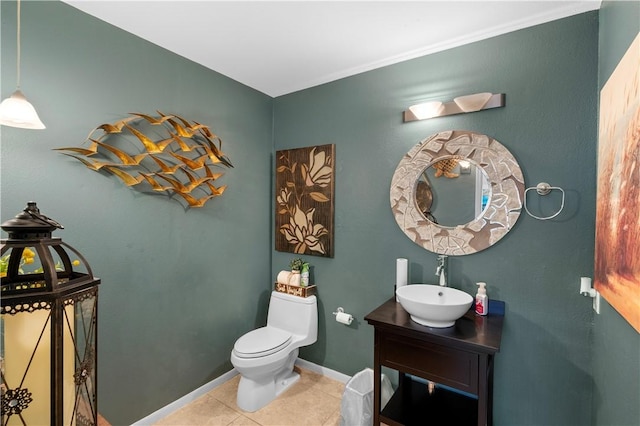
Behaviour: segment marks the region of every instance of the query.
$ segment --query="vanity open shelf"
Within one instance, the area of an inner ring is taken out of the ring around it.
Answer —
[[[390,426],[399,425],[424,425],[428,424],[439,425],[449,424],[454,425],[477,425],[477,398],[452,391],[445,388],[436,387],[431,393],[427,384],[413,379],[400,373],[403,378],[399,387],[380,414],[380,421]]]
[[[432,328],[415,323],[397,301],[394,297],[364,317],[375,329],[374,360],[374,426],[383,423],[391,426],[400,425],[454,424],[459,425],[492,425],[493,364],[495,354],[499,351],[504,317],[504,302],[491,300],[488,316],[478,316],[471,309],[450,328]],[[399,374],[399,386],[384,410],[380,411],[380,379],[382,366],[397,370]],[[439,384],[430,394],[428,384],[421,380],[413,380],[412,376]]]

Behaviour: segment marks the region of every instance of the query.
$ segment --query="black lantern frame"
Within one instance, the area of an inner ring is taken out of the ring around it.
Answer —
[[[2,424],[97,425],[97,328],[99,279],[94,277],[90,267],[84,258],[77,250],[51,235],[52,231],[63,226],[39,212],[35,202],[29,202],[26,208],[13,219],[2,224],[2,229],[8,232],[9,238],[0,240],[0,256],[2,267],[0,312],[2,319],[2,347],[0,352]]]

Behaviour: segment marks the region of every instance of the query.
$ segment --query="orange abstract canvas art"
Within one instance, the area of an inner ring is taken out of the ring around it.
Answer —
[[[596,290],[640,333],[640,33],[621,60],[601,91],[598,154],[598,176],[594,278]]]

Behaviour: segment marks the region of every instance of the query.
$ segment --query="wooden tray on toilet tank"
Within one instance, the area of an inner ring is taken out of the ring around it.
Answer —
[[[300,297],[308,297],[317,294],[316,285],[312,285],[304,287],[280,283],[276,282],[274,287],[276,291]]]

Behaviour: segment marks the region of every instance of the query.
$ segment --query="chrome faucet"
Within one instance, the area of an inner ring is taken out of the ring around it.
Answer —
[[[439,285],[446,287],[447,285],[447,255],[438,255],[438,262],[436,271],[435,275],[439,277]]]

